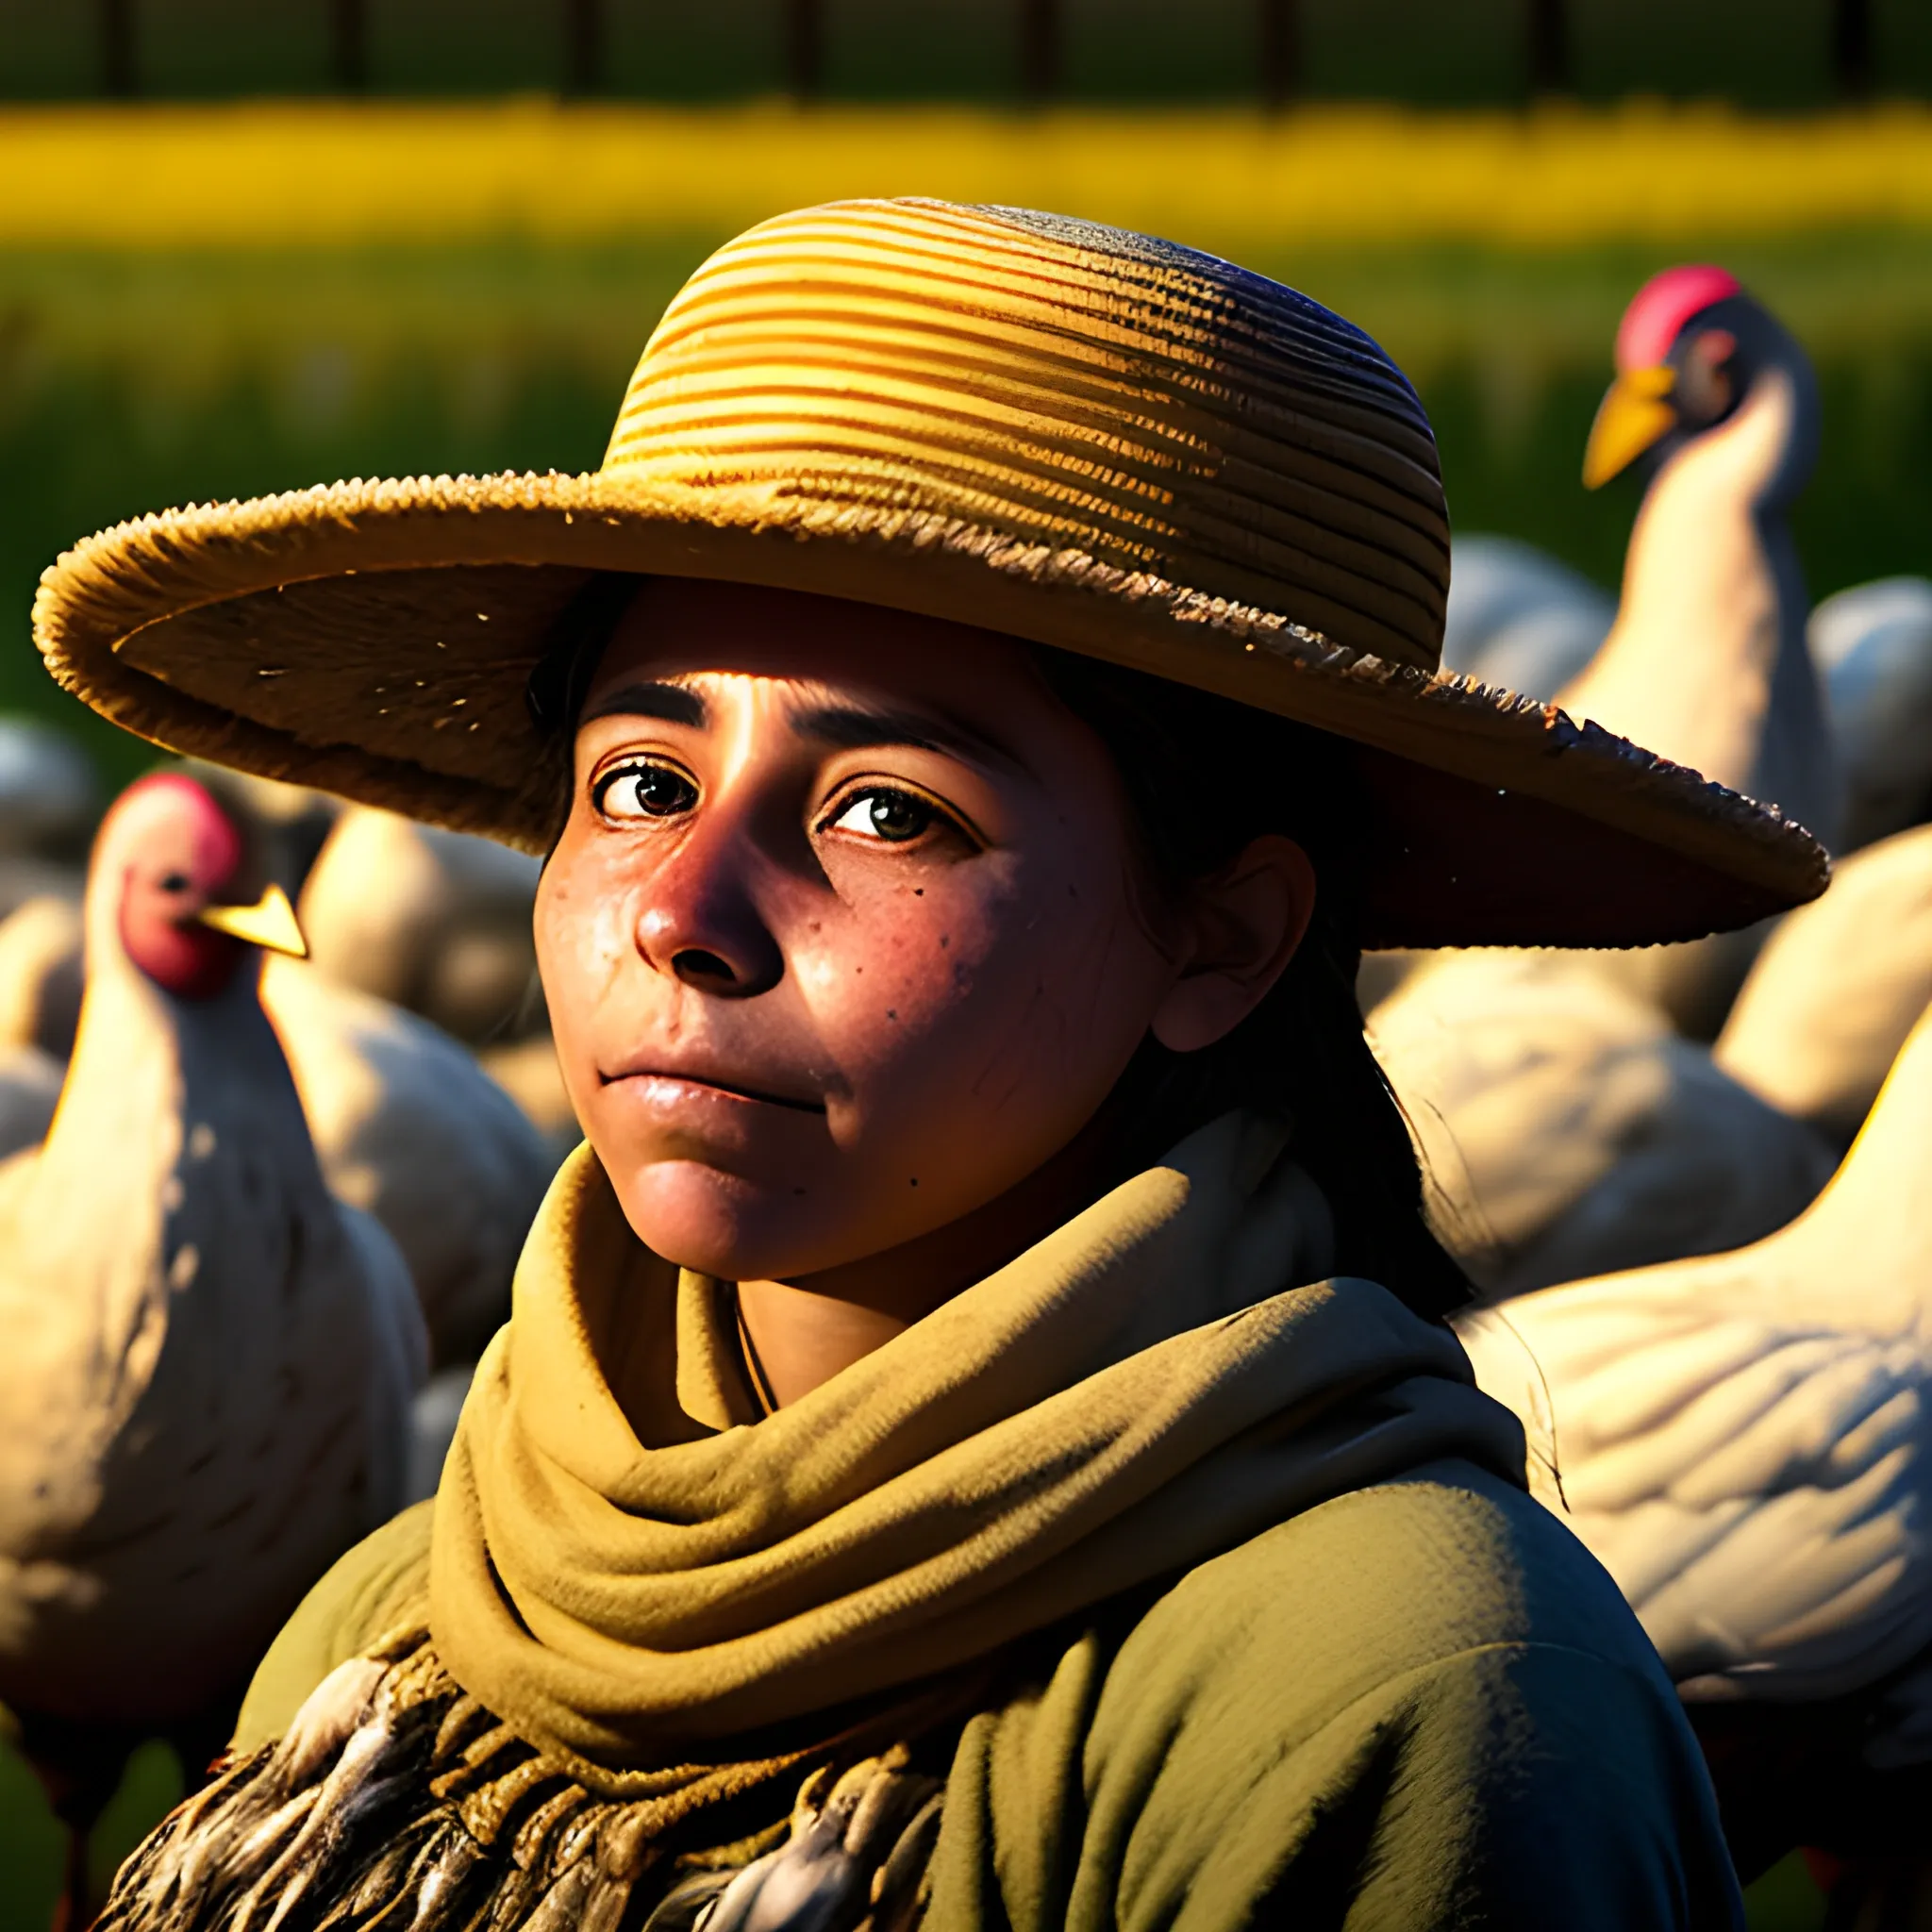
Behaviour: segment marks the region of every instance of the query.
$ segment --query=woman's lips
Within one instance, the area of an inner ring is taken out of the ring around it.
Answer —
[[[683,1101],[724,1099],[738,1103],[768,1106],[822,1116],[828,1110],[824,1100],[780,1093],[716,1075],[649,1068],[638,1068],[610,1073],[600,1071],[600,1084],[607,1089],[622,1083],[635,1083],[639,1097],[646,1103],[675,1107]]]

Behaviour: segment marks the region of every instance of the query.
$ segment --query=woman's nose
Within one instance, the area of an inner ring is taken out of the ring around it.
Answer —
[[[733,841],[698,838],[671,858],[653,879],[635,931],[640,953],[650,965],[699,991],[728,998],[747,998],[770,990],[783,977],[782,953],[756,907],[734,862]]]

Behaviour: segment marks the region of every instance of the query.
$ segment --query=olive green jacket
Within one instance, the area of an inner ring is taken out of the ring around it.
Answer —
[[[1702,1761],[1671,1686],[1610,1580],[1558,1522],[1521,1491],[1466,1462],[1445,1461],[1312,1507],[1150,1594],[1087,1615],[1019,1695],[968,1724],[952,1766],[924,1932],[1233,1932],[1239,1927],[1395,1932],[1482,1927],[1579,1931],[1741,1926],[1741,1908]],[[237,1739],[249,1748],[277,1735],[321,1676],[424,1604],[431,1505],[409,1511],[341,1559],[307,1600],[260,1666]]]

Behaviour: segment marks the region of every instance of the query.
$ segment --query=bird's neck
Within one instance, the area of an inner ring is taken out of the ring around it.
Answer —
[[[1776,804],[1829,839],[1836,820],[1836,777],[1817,684],[1804,641],[1807,603],[1800,567],[1785,519],[1802,398],[1786,371],[1765,370],[1731,421],[1688,443],[1664,465],[1645,497],[1633,528],[1617,621],[1600,654],[1559,699],[1566,708],[1739,791]]]
[[[27,1304],[59,1298],[66,1373],[108,1375],[113,1386],[84,1391],[93,1415],[111,1426],[138,1402],[158,1370],[163,1343],[203,1322],[232,1325],[242,1311],[210,1302],[207,1280],[219,1272],[225,1225],[237,1211],[237,1166],[276,1177],[258,1209],[267,1215],[320,1213],[327,1201],[288,1066],[259,1001],[253,960],[216,998],[190,1005],[161,992],[121,954],[94,949],[73,1056],[48,1141],[0,1186],[0,1239],[10,1251],[11,1291]]]

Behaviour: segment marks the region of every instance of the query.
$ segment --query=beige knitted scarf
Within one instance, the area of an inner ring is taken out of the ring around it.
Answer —
[[[1449,1456],[1520,1474],[1524,1446],[1514,1418],[1476,1394],[1458,1344],[1369,1282],[1327,1279],[1328,1211],[1273,1125],[1230,1115],[809,1396],[764,1417],[746,1380],[727,1293],[640,1248],[596,1160],[583,1149],[561,1171],[524,1252],[511,1319],[480,1365],[437,1499],[428,1621],[336,1671],[288,1731],[184,1807],[126,1868],[103,1924],[112,1932],[480,1925],[619,1932],[653,1898],[646,1932],[821,1924],[898,1932],[916,1924],[948,1754],[960,1720],[1000,1695],[1000,1653],[1106,1600],[1176,1574],[1324,1500]],[[819,1898],[801,1917],[775,1900]],[[788,1824],[782,1793],[804,1778]]]

